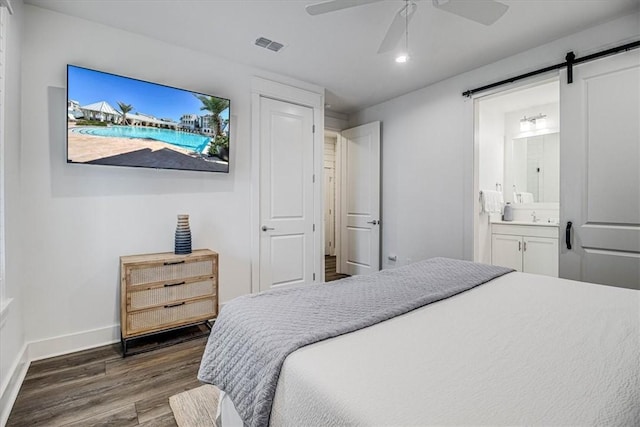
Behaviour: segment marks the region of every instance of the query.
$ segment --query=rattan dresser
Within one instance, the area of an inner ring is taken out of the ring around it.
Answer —
[[[166,253],[126,256],[120,257],[121,285],[121,329],[123,356],[128,355],[128,344],[130,340],[178,328],[204,323],[218,316],[218,254],[208,249],[194,250],[190,255],[176,255],[172,253]]]

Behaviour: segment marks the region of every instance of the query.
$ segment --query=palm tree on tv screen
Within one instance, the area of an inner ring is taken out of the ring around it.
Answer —
[[[126,114],[132,110],[133,106],[122,102],[118,102],[119,107],[122,112],[122,123],[123,125],[127,125],[127,123]]]
[[[229,107],[229,101],[225,99],[218,98],[210,96],[196,95],[196,96],[203,104],[200,109],[211,113],[214,126],[214,131],[216,136],[222,135],[223,119],[219,116],[223,111]]]

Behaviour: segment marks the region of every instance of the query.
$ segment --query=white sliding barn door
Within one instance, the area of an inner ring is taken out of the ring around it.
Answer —
[[[314,271],[314,227],[313,112],[312,108],[261,97],[260,104],[260,278],[260,290],[264,291],[278,286],[312,283]]]
[[[632,50],[574,67],[574,82],[567,85],[567,71],[561,73],[561,147],[561,228],[560,277],[629,288],[640,288],[640,52]],[[569,250],[565,240],[568,221],[572,223]]]
[[[346,130],[341,133],[340,179],[341,192],[340,251],[339,272],[350,275],[367,274],[378,271],[380,267],[380,122],[374,122]]]

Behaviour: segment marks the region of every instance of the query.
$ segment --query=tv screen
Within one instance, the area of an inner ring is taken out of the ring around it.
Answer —
[[[229,172],[229,134],[230,100],[222,98],[89,69],[71,65],[67,65],[67,163],[74,163],[219,172]]]

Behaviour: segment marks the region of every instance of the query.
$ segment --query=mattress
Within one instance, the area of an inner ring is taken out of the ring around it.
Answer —
[[[640,291],[610,287],[522,273],[511,273],[469,291],[364,329],[304,347],[289,355],[281,370],[271,416],[271,426],[326,425],[431,425],[435,424],[546,425],[577,424],[640,425]],[[221,405],[223,427],[239,422],[229,398],[222,397]]]

